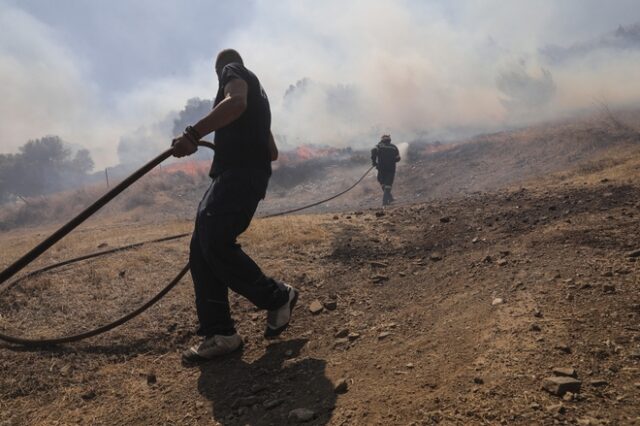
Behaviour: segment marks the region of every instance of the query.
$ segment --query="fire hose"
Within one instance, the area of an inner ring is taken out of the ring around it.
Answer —
[[[159,155],[137,170],[60,228],[0,273],[0,287],[20,271],[118,195],[139,179],[172,155],[174,148],[170,148]],[[26,338],[14,336],[0,332],[0,340],[25,346],[47,346],[73,342],[96,336],[111,330],[125,323],[139,315],[163,298],[182,278],[189,270],[188,262],[169,283],[154,296],[140,307],[110,323],[88,331],[62,337],[50,338]],[[163,242],[188,236],[188,233],[184,233],[88,254],[52,264],[28,273],[0,289],[0,293],[6,291],[16,284],[40,273],[85,260],[142,246],[146,244]],[[368,174],[374,167],[370,167],[351,187],[333,196],[301,207],[263,216],[265,218],[280,216],[310,208],[327,202],[341,196],[355,188]],[[214,149],[214,144],[201,140],[198,145]]]

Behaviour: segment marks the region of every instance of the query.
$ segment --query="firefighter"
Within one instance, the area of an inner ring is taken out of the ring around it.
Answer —
[[[396,164],[401,159],[398,148],[392,143],[390,135],[383,135],[379,143],[372,149],[371,154],[372,165],[378,169],[377,179],[381,186],[383,191],[383,207],[391,204],[394,200],[391,191],[395,175],[396,168]]]
[[[195,289],[195,301],[199,324],[197,334],[203,337],[202,342],[185,351],[182,358],[186,362],[203,361],[224,355],[239,349],[244,342],[237,332],[231,315],[228,294],[229,289],[245,297],[257,307],[268,312],[264,337],[273,338],[281,334],[288,326],[293,308],[298,297],[298,291],[290,286],[265,274],[261,269],[241,248],[235,239],[248,228],[260,200],[264,198],[271,173],[271,162],[277,159],[277,150],[271,130],[271,113],[267,96],[255,74],[246,68],[239,53],[231,48],[219,52],[215,67],[220,82],[213,110],[194,125],[187,127],[183,135],[173,141],[174,156],[182,157],[196,152],[198,140],[215,131],[215,154],[211,171],[212,183],[199,206],[190,248],[190,269]]]

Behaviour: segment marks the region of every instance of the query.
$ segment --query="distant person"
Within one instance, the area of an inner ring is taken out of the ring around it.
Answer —
[[[372,149],[371,154],[372,165],[378,169],[377,179],[381,186],[383,191],[383,207],[391,204],[394,200],[391,191],[394,180],[396,168],[396,163],[400,161],[399,149],[392,143],[390,135],[383,135],[379,143]]]
[[[183,353],[184,362],[194,362],[211,359],[234,351],[242,347],[243,341],[236,331],[230,312],[228,288],[245,297],[259,308],[267,310],[265,337],[272,338],[281,334],[288,326],[299,292],[290,286],[265,275],[259,267],[241,248],[235,239],[248,228],[259,203],[265,196],[271,172],[271,162],[277,159],[278,153],[271,130],[271,115],[269,101],[256,75],[246,68],[239,53],[231,48],[218,53],[215,65],[219,86],[212,111],[194,125],[186,128],[183,135],[172,141],[175,158],[196,153],[198,140],[214,131],[215,153],[210,173],[212,182],[199,205],[190,246],[190,268],[195,290],[195,302],[199,325],[197,332],[204,340]]]

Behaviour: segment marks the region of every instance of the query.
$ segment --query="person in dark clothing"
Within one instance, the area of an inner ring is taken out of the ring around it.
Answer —
[[[192,126],[187,127],[183,135],[173,140],[173,156],[180,157],[194,153],[201,138],[215,131],[215,153],[210,173],[212,182],[199,205],[190,246],[190,267],[195,290],[195,302],[199,324],[198,335],[203,336],[203,341],[183,352],[183,361],[188,362],[207,360],[240,349],[243,341],[236,331],[230,312],[228,288],[245,297],[259,308],[267,310],[266,338],[277,337],[287,328],[298,296],[298,291],[286,284],[265,275],[260,268],[241,248],[236,240],[249,226],[259,203],[265,196],[271,172],[271,162],[277,159],[278,153],[271,130],[271,116],[268,98],[256,75],[246,68],[238,52],[227,48],[218,54],[215,66],[219,81],[219,87],[212,112]]]
[[[380,142],[372,149],[371,154],[372,165],[378,169],[377,179],[381,186],[383,191],[383,206],[387,206],[394,200],[391,191],[395,175],[396,167],[396,163],[400,161],[399,149],[392,143],[389,135],[383,135]]]

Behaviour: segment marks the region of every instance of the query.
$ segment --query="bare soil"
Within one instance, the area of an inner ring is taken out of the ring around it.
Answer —
[[[294,422],[289,413],[301,407],[313,411],[312,425],[546,424],[621,425],[640,424],[640,257],[634,257],[640,245],[640,155],[636,146],[627,141],[609,148],[609,157],[573,165],[555,173],[488,190],[477,189],[386,209],[359,208],[333,213],[256,220],[241,242],[266,272],[302,290],[290,329],[275,343],[262,340],[266,316],[240,297],[233,296],[233,312],[246,343],[242,352],[192,368],[181,366],[180,351],[196,341],[192,285],[188,277],[160,303],[133,321],[105,335],[71,345],[33,350],[4,344],[0,348],[0,425],[103,424],[167,424],[280,425]],[[136,307],[160,287],[187,261],[187,239],[149,246],[42,275],[0,294],[0,330],[37,337],[64,334],[102,324]],[[39,263],[44,264],[90,251],[190,230],[188,220],[153,224],[107,221],[90,224],[64,240]],[[47,234],[48,228],[3,232],[0,264],[6,265]],[[541,387],[554,368],[574,368],[581,383],[580,392],[556,396]],[[308,308],[317,299],[324,308],[315,314]],[[346,379],[347,391],[335,392],[339,379]]]

